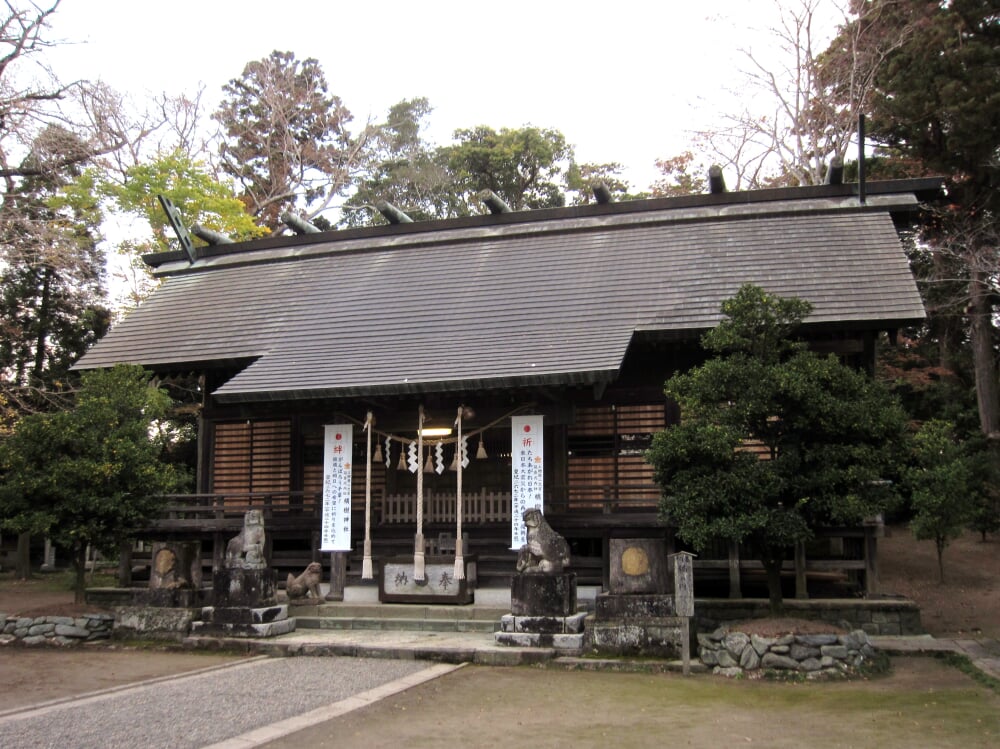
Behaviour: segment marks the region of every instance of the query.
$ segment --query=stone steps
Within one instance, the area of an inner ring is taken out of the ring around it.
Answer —
[[[428,619],[395,617],[385,618],[359,617],[314,617],[295,615],[297,629],[350,630],[380,630],[403,631],[448,632],[475,632],[488,633],[497,631],[499,627],[498,620],[451,619],[435,618]]]
[[[465,606],[364,603],[337,603],[313,605],[298,604],[290,608],[299,629],[350,630],[363,630],[490,633],[499,630],[501,618],[509,613],[509,607],[470,605]]]

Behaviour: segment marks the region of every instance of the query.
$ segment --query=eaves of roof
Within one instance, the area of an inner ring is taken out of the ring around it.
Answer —
[[[128,360],[154,367],[225,361],[252,362],[215,392],[218,400],[234,402],[606,382],[616,376],[635,334],[687,338],[718,323],[720,304],[744,283],[756,283],[779,295],[807,298],[814,306],[809,325],[853,330],[890,328],[923,319],[923,307],[892,220],[893,212],[917,206],[914,195],[875,194],[864,207],[846,196],[768,202],[769,209],[737,203],[566,217],[416,232],[358,234],[279,245],[270,243],[204,256],[192,265],[167,263],[163,285],[88,353],[77,367],[90,369]]]

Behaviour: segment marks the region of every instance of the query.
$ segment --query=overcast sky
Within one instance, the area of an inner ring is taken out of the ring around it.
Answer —
[[[245,64],[280,49],[320,60],[332,93],[339,95],[358,122],[381,119],[390,105],[404,98],[427,96],[433,107],[428,135],[437,144],[447,143],[454,128],[485,124],[497,128],[533,125],[559,129],[575,147],[579,161],[623,163],[634,188],[645,189],[656,176],[654,160],[681,152],[691,140],[691,131],[710,125],[719,112],[733,112],[741,106],[732,91],[740,86],[741,48],[753,47],[755,54],[765,55],[773,43],[766,34],[777,13],[771,0],[699,0],[695,2],[616,0],[600,2],[429,0],[355,2],[288,0],[65,0],[51,20],[52,37],[67,42],[52,50],[50,59],[60,77],[100,79],[138,99],[154,93],[193,93],[202,82],[208,111],[214,111],[224,83],[239,76]]]

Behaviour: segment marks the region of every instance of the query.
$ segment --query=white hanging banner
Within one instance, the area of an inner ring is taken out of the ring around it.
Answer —
[[[543,415],[531,415],[529,416],[516,416],[511,418],[512,438],[512,550],[519,550],[526,542],[526,528],[523,521],[523,514],[526,509],[535,508],[543,511]]]
[[[336,424],[324,426],[323,498],[321,530],[321,551],[351,551],[351,508],[353,425],[349,424]]]

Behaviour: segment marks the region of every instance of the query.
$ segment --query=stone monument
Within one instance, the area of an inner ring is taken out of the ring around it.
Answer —
[[[115,607],[114,635],[119,638],[141,637],[148,639],[181,640],[189,631],[199,611],[209,598],[210,590],[202,588],[201,541],[153,541],[151,548],[151,566],[147,588],[128,588],[127,593],[127,604]]]
[[[667,561],[664,538],[620,538],[609,540],[610,589],[596,596],[594,618],[589,630],[589,645],[599,652],[615,655],[636,655],[677,658],[681,656],[684,644],[690,637],[686,626],[687,620],[678,613]]]
[[[215,571],[213,575],[214,606],[203,609],[201,622],[192,623],[192,631],[196,633],[214,633],[246,637],[265,637],[288,633],[295,630],[295,619],[288,617],[288,605],[276,603],[274,571],[268,566],[265,557],[266,538],[263,515],[260,510],[250,510],[245,513],[243,529],[227,545],[224,568]]]
[[[519,551],[511,588],[511,614],[502,617],[500,632],[494,633],[497,644],[539,647],[553,647],[569,652],[582,651],[585,613],[577,613],[577,586],[575,574],[563,571],[570,561],[569,547],[565,539],[551,528],[541,511],[534,507],[524,511],[523,517],[527,531],[527,540]]]
[[[169,542],[152,542],[150,576],[147,593],[136,601],[154,606],[189,608],[200,606],[203,602],[202,596],[201,541]]]

